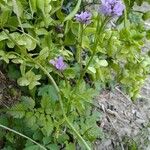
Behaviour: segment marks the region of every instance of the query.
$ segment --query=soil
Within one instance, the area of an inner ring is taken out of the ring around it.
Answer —
[[[21,97],[21,93],[20,91],[17,87],[17,83],[16,85],[15,81],[13,81],[7,78],[7,77],[0,69],[0,108],[8,108],[15,104],[18,100],[19,102],[20,95]]]
[[[141,98],[140,98],[134,102],[117,87],[116,86],[114,91],[105,91],[97,97],[97,101],[102,110],[101,113],[102,113],[101,128],[102,128],[105,135],[104,139],[101,141],[97,141],[95,148],[95,150],[121,150],[128,149],[127,145],[126,147],[128,141],[134,140],[136,142],[138,149],[143,148],[141,149],[146,150],[150,145],[150,115],[149,117],[150,111],[150,78],[149,78],[146,83],[141,92]],[[145,130],[147,130],[146,133],[145,132],[144,134]]]

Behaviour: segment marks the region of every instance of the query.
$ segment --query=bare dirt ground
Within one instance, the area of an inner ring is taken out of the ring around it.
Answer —
[[[149,78],[146,83],[141,92],[141,98],[134,102],[131,101],[129,97],[122,92],[119,88],[120,87],[116,87],[114,91],[105,91],[99,96],[97,98],[98,103],[102,109],[102,115],[101,126],[105,135],[104,140],[100,141],[102,142],[97,142],[96,145],[95,150],[128,150],[130,144],[132,145],[134,140],[139,150],[149,150],[150,148],[150,95],[150,78]],[[129,144],[127,147],[127,143]]]

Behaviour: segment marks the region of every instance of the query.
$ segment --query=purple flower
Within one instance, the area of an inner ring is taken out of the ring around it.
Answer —
[[[105,15],[110,16],[121,16],[123,12],[123,11],[125,8],[125,7],[121,0],[101,0],[102,3],[100,7],[100,11]]]
[[[80,14],[76,14],[75,17],[76,20],[83,24],[90,24],[92,15],[90,12],[84,11],[86,12],[81,12]]]
[[[50,64],[51,64],[57,69],[61,71],[65,70],[67,66],[64,62],[63,57],[59,56],[60,57],[50,60]]]

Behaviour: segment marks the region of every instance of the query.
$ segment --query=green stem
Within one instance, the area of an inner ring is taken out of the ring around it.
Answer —
[[[63,6],[64,0],[61,0],[61,8]]]
[[[70,127],[71,129],[72,127],[72,129],[75,133],[79,139],[80,139],[87,149],[87,150],[91,150],[91,149],[87,143],[86,142],[77,131],[72,125],[68,119],[67,117],[66,120],[66,121]]]
[[[128,21],[127,16],[127,12],[125,0],[124,1],[125,8],[124,11],[124,27],[127,28],[127,19]]]
[[[79,24],[79,28],[78,39],[78,43],[76,55],[76,59],[77,61],[80,65],[80,68],[82,66],[81,61],[82,63],[81,59],[82,61],[81,53],[82,55],[82,47],[83,33],[83,24]]]
[[[60,92],[60,90],[52,76],[47,71],[42,65],[26,54],[25,56],[32,62],[37,65],[38,65],[41,70],[45,73],[50,80],[57,92],[59,97],[59,100],[63,115],[66,121],[70,127],[75,133],[77,136],[82,142],[88,150],[92,150],[91,149],[86,142],[78,132],[73,126],[70,122],[66,115],[63,104],[62,98]],[[21,51],[23,51],[22,49],[12,37],[3,29],[4,31],[7,35],[14,43],[15,44],[16,44]]]
[[[99,35],[103,29],[105,25],[109,18],[105,18],[105,19],[101,25],[100,24],[100,19],[98,15],[98,20],[96,32],[95,39],[94,47],[93,48],[93,52],[89,60],[84,69],[81,73],[79,81],[80,82],[84,76],[86,72],[94,57],[96,53],[96,51],[99,41]]]
[[[48,150],[46,148],[32,139],[25,135],[19,132],[9,128],[10,127],[3,126],[5,125],[0,124],[0,128],[2,128],[9,131],[21,136],[24,138],[28,139],[28,140],[37,145],[44,150]]]

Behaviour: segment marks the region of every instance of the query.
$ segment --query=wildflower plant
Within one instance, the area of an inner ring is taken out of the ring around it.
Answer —
[[[94,140],[102,138],[102,134],[101,129],[97,123],[100,119],[100,115],[99,111],[93,111],[93,107],[96,105],[93,100],[95,96],[99,93],[102,88],[115,86],[113,84],[120,84],[125,91],[133,98],[137,96],[141,86],[149,72],[149,57],[143,54],[141,50],[144,43],[143,40],[148,36],[146,31],[142,22],[133,22],[130,18],[132,9],[125,9],[129,7],[128,1],[114,0],[102,0],[99,11],[88,11],[80,10],[81,0],[78,0],[69,14],[63,11],[66,2],[53,0],[49,1],[33,0],[25,1],[27,0],[13,0],[8,1],[2,0],[0,4],[1,11],[0,16],[0,59],[2,68],[8,73],[11,78],[17,82],[22,94],[17,104],[15,104],[10,108],[4,109],[0,116],[0,121],[1,133],[0,138],[5,142],[4,149],[40,149],[76,149],[77,145],[84,149],[92,149]],[[110,19],[117,16],[116,27],[109,27]],[[20,143],[17,142],[20,137]]]

